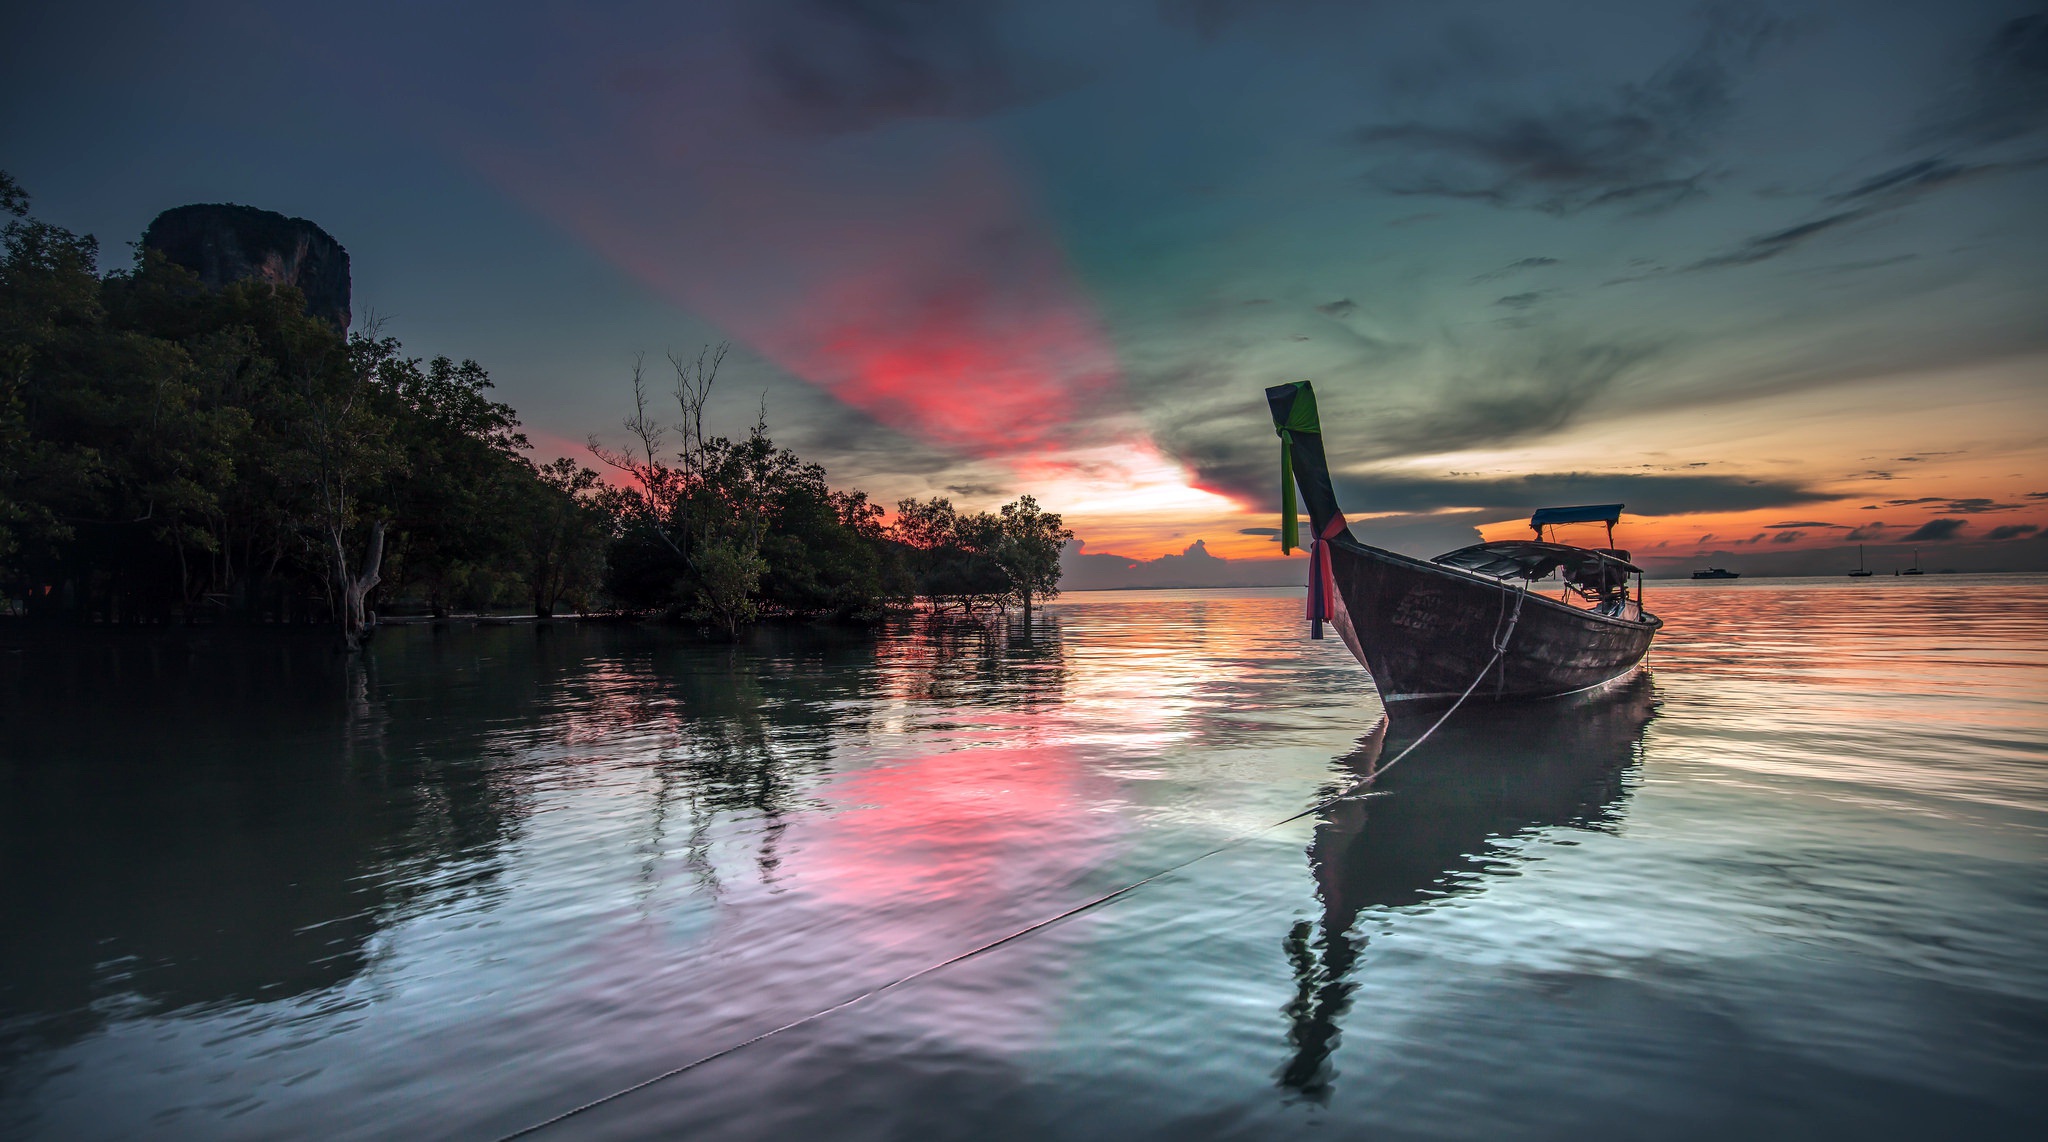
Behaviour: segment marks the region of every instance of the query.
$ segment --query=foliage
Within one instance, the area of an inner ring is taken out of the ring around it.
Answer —
[[[900,500],[892,535],[906,548],[917,591],[936,611],[958,610],[964,613],[1000,608],[1009,598],[1009,581],[997,556],[1002,540],[1000,519],[988,513],[960,514],[948,498],[937,497],[924,501]]]
[[[726,350],[670,357],[679,419],[665,423],[651,412],[643,370],[633,371],[632,447],[592,451],[623,478],[614,486],[568,458],[536,465],[512,407],[492,399],[489,375],[476,361],[412,357],[374,322],[353,337],[307,312],[298,290],[249,280],[209,289],[192,273],[145,249],[125,271],[100,274],[97,241],[31,218],[27,194],[0,171],[0,211],[9,216],[0,257],[0,611],[53,621],[334,622],[353,648],[379,607],[449,612],[519,603],[548,618],[564,605],[658,612],[705,625],[730,639],[761,616],[871,620],[922,595],[933,609],[972,612],[1031,605],[1057,592],[1059,547],[1071,534],[1027,496],[995,512],[960,513],[947,499],[903,500],[892,525],[863,492],[832,489],[824,469],[773,443],[763,415],[739,438],[707,434],[704,413]]]
[[[621,535],[611,551],[607,589],[621,604],[703,622],[730,638],[762,612],[801,617],[871,618],[909,597],[909,582],[880,526],[881,511],[860,493],[831,490],[823,468],[773,444],[762,417],[741,440],[705,434],[704,410],[726,350],[722,347],[688,359],[671,355],[679,421],[662,424],[649,411],[644,370],[636,366],[633,377],[634,412],[624,423],[636,445],[620,452],[592,443],[593,452],[631,481],[622,494]],[[672,438],[678,443],[672,455],[662,447]]]
[[[1029,615],[1036,601],[1056,596],[1060,572],[1059,556],[1063,545],[1074,537],[1057,514],[1043,512],[1034,498],[1028,495],[1002,507],[998,513],[961,513],[945,497],[900,501],[893,535],[908,550],[918,592],[938,611],[957,609],[966,613],[1018,605]]]
[[[208,290],[189,272],[145,250],[125,272],[98,274],[96,241],[29,218],[27,196],[0,174],[0,208],[11,214],[0,259],[0,596],[8,609],[55,620],[337,621],[352,640],[366,621],[371,593],[440,610],[528,595],[553,603],[589,593],[610,527],[591,473],[533,467],[511,408],[488,399],[489,378],[477,363],[414,359],[377,330],[351,337],[306,312],[298,291],[250,281]]]
[[[1003,506],[999,512],[1001,540],[994,556],[1008,578],[1011,595],[1029,618],[1035,600],[1057,597],[1062,547],[1074,538],[1074,533],[1064,527],[1060,514],[1042,512],[1034,497],[1026,495],[1014,502]]]

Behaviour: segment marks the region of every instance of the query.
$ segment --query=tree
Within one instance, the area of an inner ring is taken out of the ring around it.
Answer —
[[[63,358],[84,331],[103,323],[95,267],[98,245],[91,236],[80,236],[28,217],[29,197],[11,176],[0,170],[0,210],[13,217],[4,229],[4,255],[0,255],[0,573],[0,585],[33,596],[22,558],[49,564],[58,546],[74,535],[66,517],[90,513],[103,483],[99,450],[81,442],[54,439],[37,428],[44,402],[63,389]]]
[[[705,622],[732,638],[758,614],[758,590],[767,565],[760,552],[779,471],[795,458],[775,448],[766,433],[765,413],[743,441],[705,435],[704,413],[727,347],[705,347],[693,360],[670,353],[680,420],[669,426],[649,414],[641,364],[633,372],[634,413],[623,422],[639,447],[616,452],[591,440],[593,454],[631,478],[622,546],[642,550],[623,552],[613,561],[622,573],[611,581],[624,597],[644,603],[657,601],[672,612]],[[678,436],[677,464],[670,465],[660,450],[672,431]]]
[[[401,348],[395,338],[377,336],[374,326],[369,333],[349,337],[346,354],[340,360],[316,358],[298,363],[293,380],[302,400],[300,424],[303,442],[300,475],[312,493],[311,525],[323,546],[339,605],[337,609],[345,648],[352,652],[361,647],[367,626],[367,597],[379,584],[390,511],[388,504],[368,500],[365,495],[403,465],[403,453],[395,441],[391,419],[379,409],[380,381],[387,365],[399,359]]]
[[[395,356],[380,363],[378,385],[393,409],[394,439],[403,454],[403,478],[389,481],[377,497],[393,523],[393,587],[423,591],[432,614],[443,618],[454,605],[489,606],[519,576],[520,544],[516,524],[526,492],[536,491],[536,471],[521,454],[529,448],[513,409],[487,397],[492,384],[485,369],[472,359],[456,363],[445,355],[428,362]]]
[[[1074,538],[1074,533],[1064,527],[1060,514],[1042,512],[1033,496],[1026,495],[999,509],[1001,539],[995,553],[996,559],[1008,577],[1011,595],[1022,605],[1026,623],[1031,619],[1034,598],[1049,599],[1056,596],[1061,575],[1060,554],[1065,544]]]
[[[552,618],[557,607],[565,598],[574,601],[580,611],[602,574],[605,550],[613,536],[617,497],[601,483],[598,473],[565,457],[532,468],[535,479],[527,485],[520,519],[526,583],[537,618]]]
[[[1010,590],[1007,576],[996,555],[1003,541],[1000,519],[989,513],[961,514],[945,496],[923,501],[908,498],[897,504],[898,517],[890,532],[907,549],[917,591],[936,612],[956,608],[965,613],[1002,606]]]

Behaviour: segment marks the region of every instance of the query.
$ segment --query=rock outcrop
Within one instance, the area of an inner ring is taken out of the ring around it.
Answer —
[[[350,266],[346,249],[313,222],[247,206],[228,204],[195,204],[164,211],[153,220],[143,235],[144,247],[162,252],[171,262],[194,271],[207,285],[217,288],[234,281],[251,280],[296,287],[304,294],[308,314],[326,319],[345,332],[351,323]]]

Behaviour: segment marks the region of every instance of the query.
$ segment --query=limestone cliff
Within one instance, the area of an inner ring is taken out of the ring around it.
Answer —
[[[195,204],[164,211],[153,220],[143,235],[143,246],[160,251],[172,262],[194,271],[208,286],[219,287],[236,280],[254,280],[297,287],[305,296],[308,314],[326,319],[345,331],[351,323],[349,256],[343,246],[313,222],[247,206],[228,204]]]

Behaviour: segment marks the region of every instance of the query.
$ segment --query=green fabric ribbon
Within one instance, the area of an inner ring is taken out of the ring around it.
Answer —
[[[1298,524],[1296,494],[1293,482],[1290,439],[1285,428],[1279,430],[1281,441],[1281,493],[1282,515],[1280,540],[1282,544],[1283,554],[1289,554],[1299,546]]]
[[[1282,512],[1281,541],[1284,555],[1300,547],[1297,500],[1292,463],[1291,432],[1320,433],[1319,416],[1313,391],[1307,381],[1295,382],[1296,391],[1285,422],[1275,426],[1281,441],[1281,492]]]

